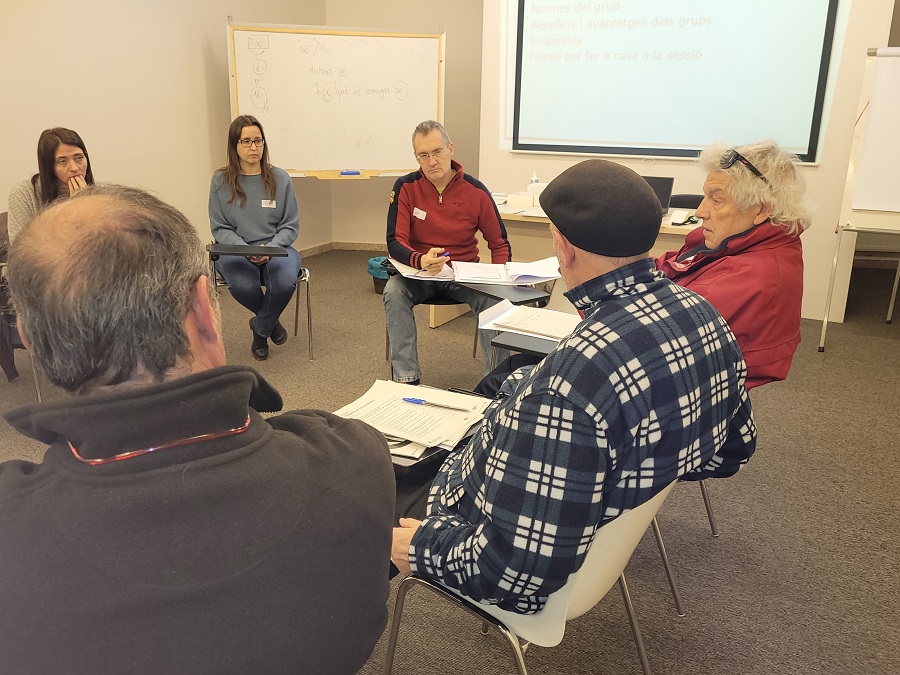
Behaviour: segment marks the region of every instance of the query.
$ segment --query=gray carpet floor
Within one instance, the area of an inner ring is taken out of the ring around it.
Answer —
[[[677,618],[652,537],[644,537],[626,571],[654,673],[762,675],[800,673],[887,675],[900,672],[900,528],[898,524],[898,406],[900,386],[900,310],[895,325],[884,324],[892,277],[891,270],[855,270],[846,322],[829,326],[826,353],[816,352],[821,322],[803,321],[803,338],[788,381],[755,389],[752,395],[760,440],[756,456],[737,476],[709,485],[722,536],[711,538],[697,485],[679,484],[660,512],[660,521],[688,614]],[[381,300],[364,268],[370,252],[332,251],[305,260],[311,271],[315,360],[308,361],[303,302],[299,336],[272,350],[270,360],[257,364],[250,355],[246,312],[224,292],[221,302],[229,362],[253,365],[282,392],[287,407],[338,408],[362,394],[376,378],[390,378],[384,355],[384,321]],[[394,673],[512,673],[515,669],[499,635],[481,636],[478,622],[419,590],[408,597]],[[553,649],[532,648],[527,658],[531,673],[641,673],[619,593],[613,591],[585,616],[570,623],[561,646]],[[418,308],[419,342],[424,384],[470,388],[482,375],[482,360],[470,358],[474,320],[469,314],[434,330],[427,328],[427,309]],[[13,383],[0,382],[1,410],[35,400],[28,355],[16,352],[21,377]],[[19,458],[39,460],[44,448],[17,435],[4,422],[0,423],[0,460]],[[362,673],[380,673],[383,661],[384,637]],[[63,396],[44,382],[45,399]]]

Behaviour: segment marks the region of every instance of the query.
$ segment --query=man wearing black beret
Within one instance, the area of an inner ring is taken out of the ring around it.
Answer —
[[[489,407],[482,425],[465,448],[450,455],[432,483],[426,500],[407,509],[394,532],[392,559],[398,569],[434,579],[477,601],[494,603],[510,611],[533,613],[580,567],[596,528],[645,502],[678,477],[731,476],[755,450],[756,432],[745,384],[746,367],[734,337],[724,320],[705,299],[666,280],[648,256],[661,224],[660,204],[650,186],[634,172],[610,161],[588,160],[566,170],[543,191],[540,201],[551,222],[553,244],[568,290],[567,297],[585,316],[573,333],[533,369],[514,372],[501,388],[502,397]]]

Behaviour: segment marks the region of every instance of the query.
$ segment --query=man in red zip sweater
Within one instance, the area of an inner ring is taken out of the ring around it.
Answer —
[[[439,275],[446,265],[454,261],[475,262],[479,261],[476,234],[479,230],[491,250],[492,264],[505,263],[511,261],[511,249],[504,226],[492,197],[483,183],[464,173],[461,165],[453,160],[454,147],[444,127],[436,121],[427,120],[417,126],[412,137],[414,153],[420,169],[397,179],[391,192],[387,222],[387,244],[391,258],[421,271],[422,277]],[[499,302],[451,281],[417,280],[394,275],[387,282],[383,294],[390,345],[394,381],[418,384],[420,377],[418,361],[416,327],[413,311],[414,306],[435,298],[447,298],[467,303],[476,314]],[[480,338],[483,355],[490,353],[491,332],[481,331]]]

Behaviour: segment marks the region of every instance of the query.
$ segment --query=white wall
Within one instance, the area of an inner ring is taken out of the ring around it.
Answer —
[[[97,182],[116,182],[147,188],[179,208],[191,219],[205,242],[210,238],[206,204],[212,170],[224,164],[227,128],[231,120],[225,34],[226,14],[233,14],[235,21],[265,23],[324,24],[326,0],[228,0],[105,0],[21,2],[3,0],[0,6],[0,42],[3,46],[0,64],[0,128],[4,128],[4,160],[0,166],[0,210],[5,210],[7,193],[14,184],[36,173],[36,144],[42,129],[59,126],[75,129],[86,142]],[[301,211],[301,235],[296,247],[306,248],[331,241],[330,192],[295,180]],[[273,163],[278,164],[278,148],[271,148]]]
[[[468,0],[452,4],[419,0],[328,0],[326,7],[327,25],[334,27],[355,27],[410,33],[447,33],[446,50],[444,123],[454,143],[455,157],[463,166],[465,171],[478,177],[480,102],[482,1]],[[386,248],[385,237],[388,198],[395,178],[381,177],[363,181],[332,182],[332,205],[333,235],[336,242],[368,243]],[[417,168],[409,141],[410,170]]]
[[[822,149],[819,165],[803,168],[809,194],[818,207],[812,228],[803,235],[805,272],[804,279],[805,288],[802,313],[805,318],[822,318],[824,311],[834,243],[834,227],[838,219],[849,159],[856,108],[859,98],[867,47],[886,45],[894,6],[894,0],[843,0],[839,5],[838,34],[832,64],[832,86],[826,101]],[[501,101],[501,40],[505,2],[484,3],[484,28],[482,82],[481,150],[480,159],[481,178],[495,191],[524,190],[534,169],[542,181],[548,181],[581,159],[570,156],[522,154],[500,150],[499,118]],[[615,160],[645,175],[670,175],[675,177],[675,192],[700,193],[704,176],[695,163],[676,160],[645,160],[616,157]],[[700,82],[692,93],[697,105],[722,105],[724,115],[732,102],[716,101],[715,84]],[[777,114],[777,103],[765,101],[765,92],[749,92],[746,104],[759,107],[762,114]],[[666,96],[660,95],[660,114],[683,114],[683,104],[670,111],[666,104]],[[790,45],[784,45],[784,59],[790,59]],[[750,142],[761,139],[722,139],[734,142]],[[684,101],[684,91],[677,100]]]

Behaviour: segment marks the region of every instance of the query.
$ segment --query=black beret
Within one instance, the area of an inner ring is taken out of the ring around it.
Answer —
[[[589,252],[610,257],[626,257],[649,252],[659,233],[662,215],[660,203],[654,191],[642,177],[630,169],[611,161],[591,159],[572,166],[550,182],[540,195],[540,205],[555,227],[576,247]]]

